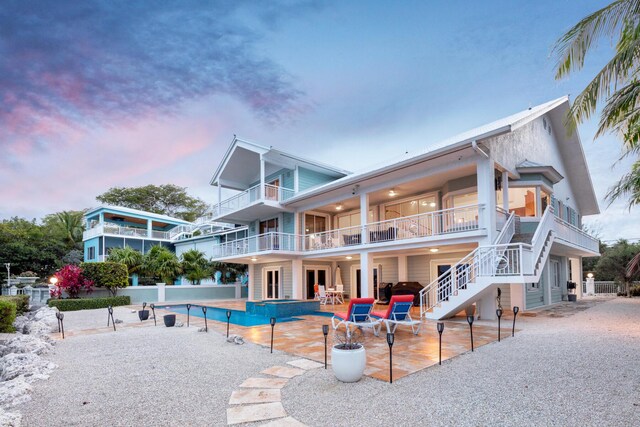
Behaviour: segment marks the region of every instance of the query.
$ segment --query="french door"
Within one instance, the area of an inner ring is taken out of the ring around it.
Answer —
[[[307,299],[313,299],[315,295],[314,285],[317,284],[321,286],[325,286],[325,290],[331,283],[329,281],[329,268],[317,268],[309,267],[305,269],[307,295]]]
[[[280,298],[280,268],[269,268],[264,271],[265,285],[265,299],[276,299]]]

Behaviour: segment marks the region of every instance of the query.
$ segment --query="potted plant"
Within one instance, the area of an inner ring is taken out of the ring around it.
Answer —
[[[142,321],[147,320],[149,317],[149,310],[146,309],[147,302],[143,302],[143,306],[141,311],[140,309],[138,312],[139,319]]]
[[[360,380],[364,372],[366,364],[366,352],[362,342],[363,334],[361,329],[357,328],[352,331],[346,330],[344,331],[336,330],[335,335],[336,344],[332,347],[331,360],[332,367],[334,374],[339,381],[350,383],[351,382],[356,382]]]
[[[575,282],[568,281],[567,284],[567,291],[569,292],[567,296],[569,302],[576,302],[577,300],[577,296],[575,292],[577,286]]]

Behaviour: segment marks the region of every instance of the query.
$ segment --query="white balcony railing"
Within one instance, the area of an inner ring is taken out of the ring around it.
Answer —
[[[241,256],[249,254],[270,251],[297,251],[299,247],[300,236],[287,233],[271,232],[219,244],[213,247],[213,258],[220,258],[234,256]]]
[[[599,253],[599,240],[569,223],[558,217],[554,217],[555,219],[554,230],[556,234],[555,238],[580,247],[595,253]]]
[[[254,186],[230,198],[223,201],[218,205],[213,205],[213,216],[218,217],[244,208],[255,202],[260,200],[269,201],[281,202],[290,198],[295,194],[294,190],[279,186],[275,186],[268,184],[264,184],[264,194],[261,194],[260,185]]]
[[[104,224],[96,226],[84,232],[83,237],[84,240],[101,235],[112,235],[128,237],[149,238],[163,240],[169,240],[170,238],[169,232],[153,230],[152,231],[150,236],[146,228],[143,228],[126,227],[108,223],[104,223]]]
[[[472,205],[386,220],[368,224],[364,227],[360,226],[350,227],[311,234],[304,236],[304,251],[310,251],[339,248],[369,243],[377,243],[435,236],[461,232],[478,230],[483,208],[482,205]],[[367,239],[363,239],[363,230]]]

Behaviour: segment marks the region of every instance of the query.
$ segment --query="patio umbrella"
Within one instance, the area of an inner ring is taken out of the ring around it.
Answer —
[[[343,283],[341,277],[341,271],[339,265],[336,269],[335,276],[335,285],[343,285]]]

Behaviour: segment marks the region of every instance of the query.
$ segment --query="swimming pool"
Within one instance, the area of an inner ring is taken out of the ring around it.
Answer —
[[[243,326],[258,326],[270,324],[270,317],[261,315],[250,314],[243,311],[231,309],[231,316],[228,321],[232,324]],[[206,318],[227,323],[226,313],[228,309],[224,308],[214,307],[207,306]],[[158,308],[181,314],[187,314],[187,308],[184,303],[179,305],[158,305]],[[198,305],[192,305],[189,312],[191,316],[202,318],[205,317],[202,311],[202,306]],[[278,323],[297,321],[302,319],[291,317],[278,317],[277,320]]]

